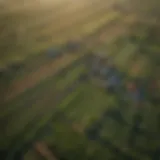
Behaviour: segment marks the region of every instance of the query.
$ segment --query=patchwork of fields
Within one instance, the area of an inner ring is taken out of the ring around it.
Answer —
[[[58,107],[55,113],[46,128],[42,129],[44,131],[41,135],[46,143],[51,146],[51,150],[56,151],[58,155],[65,155],[61,158],[74,159],[75,154],[70,154],[75,152],[79,155],[80,159],[84,159],[95,158],[104,157],[110,159],[120,157],[124,159],[130,159],[128,158],[139,159],[140,157],[143,159],[149,159],[153,153],[149,152],[146,155],[145,149],[149,150],[149,146],[145,144],[144,140],[145,136],[141,134],[135,139],[136,148],[130,150],[127,145],[130,134],[131,127],[133,124],[133,117],[137,110],[128,105],[122,107],[114,96],[107,95],[105,90],[97,87],[90,81],[79,84],[81,85],[72,93],[68,95]],[[118,53],[114,53],[114,57],[116,64],[122,72],[130,73],[130,68],[137,63],[139,63],[139,59],[137,58],[136,51],[133,44],[129,44]],[[156,149],[158,142],[155,143],[156,137],[153,137],[152,133],[149,133],[151,129],[155,131],[157,125],[151,126],[148,117],[151,112],[155,115],[155,123],[158,113],[156,113],[154,108],[150,108],[149,104],[147,104],[145,110],[143,113],[143,125],[146,127],[144,131],[152,139],[150,143],[152,150],[153,144]],[[97,125],[96,131],[98,130],[99,136],[98,140],[90,141],[86,139],[86,129],[96,125],[96,124],[101,126],[100,131]],[[116,112],[114,116],[109,114],[112,110]],[[137,72],[141,73],[146,70],[142,68]],[[133,64],[133,59],[132,54],[136,57]],[[120,58],[122,55],[124,58],[122,62]],[[137,151],[137,147],[142,149],[139,151]],[[124,119],[120,119],[122,115]],[[128,47],[131,50],[127,50]],[[73,137],[70,140],[69,137]],[[147,139],[146,143],[148,143]]]
[[[77,39],[81,38],[87,34],[92,32],[103,24],[106,23],[106,19],[108,19],[108,12],[112,16],[110,13],[110,7],[114,2],[107,2],[107,4],[103,1],[94,0],[94,2],[86,1],[76,2],[72,0],[67,0],[58,4],[54,4],[46,6],[40,5],[38,3],[36,8],[36,2],[31,3],[27,5],[22,4],[18,7],[12,7],[12,5],[8,7],[4,13],[14,16],[15,15],[14,19],[16,27],[18,40],[19,46],[18,44],[3,57],[0,62],[1,67],[5,66],[9,63],[15,61],[20,61],[37,53],[42,50],[52,46],[53,44],[58,45],[64,43],[69,39]]]
[[[55,152],[58,157],[66,160],[79,159],[87,160],[92,159],[121,159],[126,160],[133,159],[140,159],[151,160],[156,154],[157,148],[159,148],[159,141],[158,137],[159,133],[157,119],[159,114],[150,102],[145,102],[145,108],[141,113],[142,121],[141,126],[136,133],[135,146],[131,148],[128,147],[128,139],[130,139],[135,114],[139,111],[130,104],[122,103],[117,96],[108,94],[104,88],[99,88],[89,76],[90,70],[86,67],[91,58],[89,52],[93,51],[97,53],[101,51],[112,57],[119,71],[125,75],[125,80],[131,78],[144,78],[151,72],[145,68],[151,68],[153,62],[145,54],[141,54],[136,44],[129,40],[129,27],[133,22],[135,17],[131,21],[132,16],[129,18],[116,11],[106,10],[106,6],[101,2],[96,1],[94,4],[86,4],[86,8],[78,4],[80,14],[75,18],[68,19],[66,18],[77,12],[78,8],[74,11],[68,6],[64,12],[55,9],[56,14],[52,17],[48,17],[48,22],[44,21],[49,27],[42,27],[41,32],[36,28],[41,25],[37,22],[33,23],[34,27],[29,32],[36,37],[45,35],[46,36],[51,35],[56,39],[43,42],[36,42],[34,52],[48,47],[52,44],[62,44],[68,39],[77,38],[82,40],[84,44],[80,51],[73,53],[68,53],[64,51],[63,55],[53,59],[49,59],[46,54],[36,55],[25,61],[26,65],[22,72],[18,72],[16,77],[12,76],[12,80],[8,87],[8,91],[5,96],[1,109],[0,118],[0,126],[2,131],[0,134],[0,140],[1,148],[11,149],[11,153],[8,159],[12,159],[12,157],[18,150],[24,150],[26,160],[37,160],[42,158],[32,149],[32,144],[37,141],[43,141],[48,145],[51,151]],[[54,28],[49,22],[57,22]],[[94,130],[93,135],[88,134],[90,130]],[[59,21],[57,17],[62,17]]]

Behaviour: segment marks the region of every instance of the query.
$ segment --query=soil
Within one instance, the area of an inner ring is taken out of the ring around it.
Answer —
[[[34,149],[43,157],[47,160],[56,160],[58,159],[54,156],[52,150],[51,152],[47,145],[43,142],[36,142],[34,145]]]
[[[120,35],[124,35],[126,31],[126,27],[122,24],[121,25],[117,25],[113,26],[106,31],[105,33],[101,34],[99,38],[100,42],[103,42],[101,43],[106,42],[104,43],[108,42],[107,43],[111,41],[116,37],[119,37]]]
[[[83,133],[83,129],[84,131],[83,127],[78,124],[72,124],[72,128],[77,132],[79,133]]]
[[[131,75],[131,76],[135,77],[140,73],[141,69],[141,67],[139,63],[135,63],[132,67],[130,71]]]

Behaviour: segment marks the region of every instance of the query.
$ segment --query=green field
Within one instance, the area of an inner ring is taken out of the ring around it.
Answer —
[[[116,159],[151,160],[153,152],[159,145],[159,139],[157,139],[159,135],[158,122],[159,112],[149,100],[145,101],[141,115],[142,119],[141,130],[145,130],[146,134],[137,134],[135,141],[135,146],[131,148],[128,147],[128,141],[134,122],[134,118],[138,111],[132,103],[128,102],[121,104],[121,98],[125,98],[123,94],[115,95],[111,95],[103,88],[98,87],[91,79],[81,80],[82,76],[88,74],[88,68],[86,68],[87,56],[88,51],[102,51],[113,58],[116,66],[120,72],[124,74],[124,83],[129,79],[141,78],[146,81],[156,68],[154,63],[158,64],[158,45],[149,45],[149,42],[142,43],[147,37],[140,36],[134,41],[130,40],[130,35],[141,32],[137,30],[132,32],[128,27],[138,18],[131,15],[127,16],[123,16],[119,13],[111,10],[104,6],[105,2],[94,1],[96,2],[86,4],[84,8],[82,4],[77,4],[77,10],[73,10],[72,5],[65,6],[63,3],[57,4],[54,9],[54,16],[52,10],[44,11],[43,14],[39,11],[35,11],[35,14],[31,20],[32,24],[27,26],[27,32],[33,42],[30,51],[27,51],[28,55],[17,52],[10,61],[17,59],[25,59],[24,63],[30,63],[24,70],[25,73],[18,73],[16,78],[12,81],[8,96],[2,106],[0,116],[1,123],[0,144],[1,148],[11,149],[10,160],[12,159],[12,154],[21,149],[25,148],[27,151],[25,157],[26,160],[37,160],[42,158],[32,149],[32,144],[28,153],[27,143],[31,144],[37,141],[44,141],[60,160],[64,158],[66,160],[78,159],[91,160],[104,159],[111,160]],[[77,53],[67,53],[61,57],[53,60],[47,60],[43,54],[39,55],[40,51],[50,46],[60,46],[69,39],[82,39],[85,46],[82,50]],[[98,134],[101,141],[97,140],[92,141],[87,138],[86,134],[86,130],[98,123],[102,124]],[[50,34],[52,36],[50,40],[45,42],[36,39],[43,38],[43,36],[49,37]],[[104,113],[110,113],[114,111],[115,116],[107,116],[103,119]],[[143,54],[143,46],[148,44],[148,52]],[[8,56],[3,63],[8,63]],[[15,87],[15,92],[11,92],[13,87]],[[39,19],[35,21],[38,15]]]
[[[70,126],[75,130],[83,134],[84,129],[91,125],[100,118],[102,114],[105,110],[109,110],[109,108],[114,108],[121,111],[125,120],[129,126],[121,126],[118,121],[114,120],[115,119],[108,120],[103,124],[103,128],[101,132],[101,137],[108,140],[109,139],[112,144],[119,148],[124,152],[123,149],[127,149],[127,138],[129,134],[133,120],[133,117],[136,110],[130,106],[130,107],[124,110],[120,110],[115,97],[111,97],[106,94],[103,90],[96,87],[90,84],[86,84],[83,90],[83,86],[78,90],[72,95],[72,94],[67,98],[63,102],[59,107],[60,110],[69,122]],[[137,71],[136,77],[143,77],[147,74],[145,69],[151,65],[150,60],[140,54],[136,53],[138,52],[134,44],[128,44],[122,49],[120,53],[114,54],[114,58],[119,69],[129,75],[127,77],[133,77],[132,73],[130,73],[130,69],[136,65],[141,64],[139,69]],[[157,129],[157,119],[158,113],[155,112],[155,109],[151,109],[152,105],[147,102],[145,108],[143,115],[143,124],[147,129],[148,131],[153,130],[158,133]],[[56,137],[56,132],[53,132],[53,136],[46,136],[50,139],[48,140],[48,144],[51,145],[52,137],[53,137],[53,144],[57,143],[57,146],[62,147],[64,144],[64,148],[57,148],[62,151],[65,150],[67,155],[68,159],[73,159],[70,157],[70,151],[66,151],[71,149],[66,140],[62,138],[58,138],[60,135],[58,134]],[[157,148],[158,142],[155,142],[155,140],[150,141],[150,147],[147,145],[143,136],[138,136],[136,141],[136,145],[140,146],[143,148],[152,150]],[[128,154],[136,159],[150,159],[149,155],[147,155],[142,152],[135,149],[130,149],[132,150],[127,150]],[[110,154],[102,155],[105,157],[112,158],[116,155],[111,152]],[[153,125],[152,126],[148,116],[150,116],[154,114],[155,118],[152,122]],[[62,127],[58,133],[63,132],[67,134],[69,126],[63,130]],[[58,127],[60,122],[54,123],[54,129],[57,130],[56,126]],[[86,141],[84,137],[84,144],[90,148],[90,141],[86,145]],[[96,149],[91,153],[96,156]],[[95,148],[99,145],[94,143]],[[77,139],[73,142],[78,141],[79,138],[75,138]],[[62,145],[63,141],[65,143]],[[88,150],[86,148],[85,152]],[[89,153],[86,154],[89,156]],[[77,147],[79,146],[77,143]],[[123,153],[119,153],[120,155]],[[58,120],[61,121],[61,119]]]
[[[86,83],[80,86],[79,90],[78,87],[75,92],[66,97],[63,101],[59,106],[57,112],[63,112],[63,116],[67,119],[63,121],[68,121],[68,125],[63,125],[64,122],[57,116],[55,111],[55,115],[59,121],[55,122],[50,122],[54,127],[53,132],[49,133],[50,135],[45,138],[45,141],[50,145],[54,144],[61,153],[58,154],[64,153],[69,160],[71,157],[69,158],[70,154],[69,155],[71,149],[75,148],[74,145],[79,146],[77,141],[81,140],[75,131],[80,132],[82,135],[84,130],[98,120],[104,112],[104,111],[108,110],[112,108],[118,109],[117,103],[115,97],[111,97],[107,95],[105,91],[91,84]],[[117,121],[113,119],[112,121],[107,121],[103,124],[103,128],[101,132],[101,136],[105,139],[109,139],[116,147],[122,148],[126,148],[126,143],[127,137],[131,128],[126,126],[122,128]],[[129,70],[129,68],[125,69],[128,65],[132,58],[131,54],[135,54],[137,53],[131,50],[129,53],[126,46],[119,54],[114,55],[115,60],[117,60],[116,63],[120,70],[125,71]],[[84,146],[89,149],[84,151],[86,155],[93,158],[91,154],[96,155],[100,144],[95,143],[93,144],[89,141],[86,142],[86,137],[83,140]],[[135,111],[128,108],[128,109],[122,112],[124,117],[126,121],[132,124],[132,118]],[[134,156],[136,158],[140,157],[145,159],[150,157],[146,156],[133,150],[129,152],[130,156]],[[68,146],[68,139],[61,138],[68,133],[73,138],[76,137],[75,140],[72,139],[74,144],[70,143]],[[105,151],[103,152],[107,154],[102,156],[112,158],[115,156],[112,152],[108,153],[106,149],[100,149]],[[146,110],[144,117],[146,117],[148,111]],[[125,57],[122,60],[117,57]],[[117,128],[122,132],[116,132]],[[75,73],[74,69],[71,73]],[[60,135],[62,133],[62,129],[64,134]],[[59,134],[56,135],[57,131]],[[147,121],[143,123],[148,123]],[[70,131],[73,129],[74,131]],[[123,65],[126,64],[126,66]],[[127,44],[130,45],[132,44]],[[77,69],[80,70],[82,69]],[[109,133],[108,131],[109,128]],[[93,147],[93,152],[92,150]]]
[[[25,67],[21,69],[21,71],[15,73],[9,76],[10,81],[6,81],[4,78],[5,84],[6,82],[5,87],[9,87],[9,90],[22,83],[23,86],[22,87],[18,86],[18,88],[24,88],[26,85],[24,80],[23,82],[23,78],[26,79],[26,76],[28,80],[28,76],[32,77],[32,79],[37,79],[39,76],[39,80],[45,78],[46,74],[42,73],[46,71],[49,66],[49,68],[47,72],[50,70],[54,70],[55,67],[60,67],[61,69],[63,63],[66,63],[62,61],[67,59],[67,64],[68,64],[68,61],[72,63],[74,60],[76,55],[70,55],[68,56],[66,55],[70,53],[65,53],[65,50],[64,52],[64,56],[60,57],[59,60],[50,60],[49,62],[45,54],[46,50],[42,50],[41,53],[38,51],[39,52],[35,51],[32,53],[38,53],[35,55],[30,56],[22,63],[25,63]],[[82,27],[82,31],[85,31],[84,35],[82,37],[84,40],[85,45],[88,46],[89,43],[93,44],[96,43],[95,40],[99,35],[105,32],[106,35],[107,31],[106,33],[107,29],[109,34],[110,32],[106,26],[107,26],[114,21],[116,22],[118,20],[122,18],[119,14],[113,11],[109,12],[110,13],[105,14],[104,19],[102,16],[98,21],[94,19],[90,22],[92,23],[87,23],[87,30],[83,28]],[[17,95],[18,94],[14,92],[16,91],[14,88],[13,94],[11,90],[10,92],[7,92],[10,94],[11,91],[12,95],[10,95],[9,96],[10,97]],[[81,52],[86,52],[83,48]],[[4,83],[2,82],[3,84],[1,84],[3,87],[4,88]],[[79,57],[80,53],[78,53],[77,57]],[[22,79],[22,82],[20,81],[17,79]],[[10,83],[11,79],[13,79],[13,82],[11,82]],[[3,94],[7,97],[8,95]],[[38,52],[39,53],[41,54],[39,56]],[[45,49],[47,47],[46,45]],[[17,80],[19,81],[17,82],[16,82]],[[53,66],[52,68],[50,67]],[[21,90],[20,93],[22,92]]]

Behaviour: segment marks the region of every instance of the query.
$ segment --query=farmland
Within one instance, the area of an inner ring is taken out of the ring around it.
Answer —
[[[42,50],[47,48],[54,44],[60,44],[64,43],[68,39],[73,39],[80,38],[88,33],[85,32],[92,32],[92,24],[96,27],[98,24],[101,25],[108,16],[109,10],[105,10],[111,5],[109,4],[104,6],[102,2],[96,1],[93,3],[85,2],[80,5],[75,2],[70,3],[70,1],[66,1],[68,7],[62,3],[53,9],[47,7],[45,8],[41,7],[41,9],[37,10],[33,10],[35,4],[33,4],[33,8],[31,7],[32,5],[27,8],[27,4],[25,9],[13,9],[7,8],[6,11],[9,14],[15,15],[15,17],[19,17],[14,21],[17,21],[17,26],[18,34],[17,36],[21,38],[17,41],[23,43],[23,46],[16,45],[17,47],[11,50],[8,58],[6,55],[1,62],[1,66],[5,66],[9,61],[18,61],[32,55],[37,53]],[[100,21],[101,24],[97,23],[97,20]],[[26,45],[23,47],[24,43]],[[86,3],[86,5],[83,4]],[[76,17],[75,13],[76,11]],[[23,52],[23,54],[20,53]]]
[[[142,114],[143,124],[145,129],[142,128],[150,139],[149,143],[150,147],[145,144],[147,141],[145,135],[138,135],[135,141],[137,147],[129,148],[127,145],[130,134],[134,121],[133,121],[136,110],[131,104],[121,104],[117,96],[109,95],[104,88],[98,87],[92,78],[85,77],[91,71],[86,67],[86,63],[91,59],[88,51],[101,51],[112,56],[118,70],[125,75],[124,81],[130,78],[146,78],[150,73],[149,69],[146,73],[146,68],[151,68],[153,61],[148,57],[141,53],[136,43],[129,41],[129,27],[133,22],[128,21],[128,17],[124,16],[119,12],[108,10],[103,5],[104,1],[98,1],[91,5],[86,3],[86,8],[81,9],[77,18],[70,19],[70,22],[66,21],[59,21],[53,29],[52,24],[48,24],[51,28],[46,28],[40,32],[35,28],[40,25],[35,22],[33,29],[34,36],[51,35],[57,40],[43,43],[37,43],[37,47],[34,48],[34,53],[38,53],[37,51],[48,47],[52,44],[59,45],[67,40],[69,34],[71,39],[74,37],[82,39],[85,45],[78,53],[65,53],[61,56],[48,61],[42,53],[42,57],[37,54],[26,60],[30,65],[25,68],[24,73],[18,75],[12,81],[8,88],[8,93],[2,107],[0,116],[1,122],[1,137],[0,135],[1,148],[7,148],[11,146],[13,154],[18,150],[23,149],[28,151],[28,143],[30,148],[34,142],[40,140],[44,141],[52,151],[56,153],[57,157],[68,160],[80,158],[78,159],[117,159],[117,157],[121,159],[152,159],[154,152],[151,151],[157,149],[159,141],[156,138],[159,132],[156,128],[158,126],[157,121],[158,114],[150,102],[146,101],[145,108]],[[101,126],[96,128],[97,139],[92,141],[87,138],[87,130],[98,124]],[[70,17],[74,12],[69,13],[67,9],[62,13],[57,9],[54,19],[61,16],[66,19],[66,12]],[[36,160],[41,158],[36,158],[36,153],[31,151],[26,153],[25,160],[32,159]],[[156,118],[152,118],[152,122],[146,117],[151,117],[151,113]],[[49,21],[54,21],[51,16]],[[78,3],[77,7],[82,7]],[[104,115],[105,113],[110,116]]]
[[[62,118],[58,113],[56,124],[54,119],[50,126],[54,126],[51,132],[53,135],[47,135],[47,141],[44,135],[44,139],[51,147],[53,143],[57,148],[52,150],[59,150],[63,151],[58,154],[61,155],[66,155],[63,157],[70,159],[74,158],[68,153],[73,153],[75,147],[68,145],[74,143],[78,147],[82,147],[80,150],[83,151],[84,158],[88,159],[89,153],[91,154],[89,157],[96,158],[91,156],[100,153],[100,151],[96,152],[100,146],[96,142],[94,143],[89,141],[84,138],[83,141],[83,147],[78,144],[81,143],[82,145],[82,139],[78,141],[81,138],[75,138],[71,143],[68,138],[66,140],[66,134],[70,133],[68,125],[66,125],[67,127],[63,129],[63,123],[66,123],[68,119],[68,124],[70,124],[70,130],[73,130],[79,132],[79,134],[84,135],[85,129],[94,124],[101,116],[107,111],[111,109],[120,110],[120,112],[123,116],[125,120],[110,118],[105,118],[107,119],[100,122],[103,122],[101,131],[100,132],[100,137],[104,140],[99,142],[109,149],[100,148],[102,155],[97,156],[99,157],[103,156],[109,158],[117,157],[114,152],[119,148],[118,155],[123,157],[123,159],[131,157],[138,160],[140,156],[143,159],[150,159],[150,156],[155,153],[148,152],[148,156],[144,150],[137,151],[136,148],[128,151],[127,146],[127,137],[129,136],[130,128],[133,122],[133,116],[136,111],[133,107],[128,108],[128,107],[121,108],[117,102],[114,97],[107,96],[104,90],[98,88],[93,85],[89,84],[85,84],[84,90],[82,86],[74,93],[64,100],[59,107]],[[137,50],[130,50],[130,53],[126,48],[120,52],[124,59],[122,63],[120,60],[115,63],[123,70],[128,66],[129,62],[133,60],[131,55],[136,53]],[[147,131],[146,134],[151,130],[147,117],[151,111],[155,116],[154,123],[158,115],[152,107],[152,110],[148,103],[145,110],[143,114],[143,125],[148,125],[145,126]],[[136,145],[140,146],[144,149],[150,149],[145,143],[142,134],[136,139]],[[151,145],[153,145],[157,148],[158,143],[155,144],[156,136],[155,141],[151,135],[152,139],[152,143],[150,140]],[[71,138],[78,137],[77,133],[73,134]],[[140,60],[136,58],[134,61],[134,65]],[[115,55],[115,59],[120,59],[116,57],[121,55],[119,54]],[[155,125],[152,129],[156,130],[156,123],[153,124]],[[141,73],[144,71],[143,66],[140,71]],[[122,131],[117,133],[117,128]],[[84,146],[89,149],[83,150]],[[78,152],[79,156],[83,153]],[[93,147],[94,146],[92,153],[90,153]],[[127,153],[125,154],[126,149],[127,149]],[[109,153],[106,151],[111,150]],[[129,68],[126,72],[128,73]],[[61,125],[58,123],[62,123]],[[130,56],[127,55],[130,54]],[[123,65],[126,64],[126,66]]]

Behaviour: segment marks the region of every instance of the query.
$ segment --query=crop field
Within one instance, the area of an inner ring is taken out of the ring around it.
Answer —
[[[159,145],[157,125],[159,125],[157,121],[159,114],[150,101],[146,101],[140,109],[135,107],[134,104],[124,102],[125,95],[110,95],[103,87],[99,87],[100,80],[95,81],[90,75],[90,70],[85,66],[90,58],[89,51],[92,50],[97,54],[101,51],[112,57],[115,64],[118,69],[124,76],[124,84],[128,79],[147,78],[152,71],[150,69],[154,63],[150,53],[145,54],[141,52],[136,42],[129,41],[129,31],[128,26],[132,25],[137,17],[131,16],[123,16],[117,12],[107,9],[101,1],[96,1],[92,4],[86,4],[86,8],[77,4],[78,9],[73,11],[71,6],[66,7],[64,11],[56,9],[63,4],[59,4],[54,8],[56,13],[53,17],[51,10],[48,19],[40,18],[44,24],[44,22],[49,26],[36,29],[41,24],[33,21],[33,26],[28,26],[29,33],[36,39],[40,35],[40,39],[35,44],[35,49],[31,51],[37,54],[39,50],[45,49],[53,44],[55,45],[63,44],[68,39],[78,39],[83,40],[85,47],[77,53],[68,53],[64,51],[63,55],[49,60],[43,52],[40,56],[35,54],[25,61],[25,63],[30,63],[21,74],[19,72],[8,87],[8,92],[4,100],[5,100],[1,108],[0,119],[0,126],[2,131],[0,134],[0,142],[1,148],[11,148],[10,160],[16,151],[23,149],[27,152],[25,156],[25,160],[37,160],[42,158],[33,151],[28,152],[33,143],[40,140],[44,141],[58,157],[67,160],[77,159],[77,158],[86,160],[93,159],[117,159],[117,157],[124,160],[133,159],[151,160],[155,152],[151,151],[156,149]],[[142,124],[136,134],[138,135],[134,140],[136,145],[131,148],[128,145],[128,141],[132,135],[131,131],[134,124],[134,117],[137,112],[141,112]],[[56,39],[43,42],[44,36],[52,35]],[[159,48],[151,46],[150,51],[158,52]],[[70,17],[77,12],[82,14],[77,13],[77,17]],[[157,58],[155,53],[154,60]]]
[[[58,107],[58,109],[53,116],[53,120],[48,125],[49,131],[42,136],[45,142],[50,146],[51,150],[55,151],[59,155],[65,155],[60,158],[74,159],[75,154],[71,154],[76,151],[76,156],[79,155],[80,159],[96,159],[102,157],[108,158],[109,159],[116,158],[118,153],[120,158],[127,159],[131,158],[138,159],[152,159],[153,155],[152,150],[157,148],[159,141],[153,136],[153,132],[150,133],[151,130],[158,133],[156,130],[157,125],[157,119],[158,115],[150,102],[146,102],[145,107],[142,115],[143,119],[142,128],[142,134],[139,134],[135,140],[136,147],[130,149],[127,145],[127,141],[130,135],[131,127],[133,124],[133,117],[137,110],[136,108],[127,105],[122,107],[116,97],[108,95],[105,90],[98,87],[93,84],[89,81],[82,84],[73,93],[68,95]],[[146,68],[151,67],[151,60],[139,52],[136,45],[128,42],[123,48],[118,48],[120,52],[113,52],[114,61],[121,72],[125,72],[126,78],[133,77],[142,77],[142,78],[146,76]],[[99,138],[93,141],[87,140],[86,135],[86,129],[92,127],[92,126],[96,128]],[[154,127],[150,122],[148,118],[151,112],[155,117],[152,122],[152,124],[154,120]],[[151,138],[150,141],[146,141],[148,136]],[[120,37],[120,41],[124,40],[124,37]],[[95,127],[95,126],[99,124],[99,127]],[[151,143],[149,148],[148,143]],[[157,135],[157,139],[159,134],[154,134]],[[71,136],[71,139],[67,138]],[[148,148],[151,151],[147,151]],[[143,128],[145,125],[145,129]]]
[[[49,47],[54,44],[63,44],[66,40],[71,39],[81,38],[82,36],[86,35],[86,32],[92,32],[92,28],[90,26],[94,25],[94,29],[95,28],[103,24],[107,17],[110,12],[110,6],[113,4],[109,2],[105,6],[103,1],[100,2],[96,0],[94,3],[84,1],[80,3],[68,0],[66,2],[60,3],[57,5],[52,4],[51,6],[36,6],[41,8],[38,9],[33,9],[32,4],[26,8],[22,8],[25,6],[21,6],[21,10],[17,8],[13,9],[9,8],[8,12],[5,13],[16,15],[15,21],[17,22],[17,29],[20,36],[20,41],[24,43],[27,48],[25,49],[20,48],[16,48],[10,51],[9,57],[5,56],[1,62],[1,66],[5,66],[9,62],[22,60],[29,56]],[[18,47],[23,47],[21,46],[15,46]]]
[[[73,85],[73,83],[84,70],[85,70],[83,66],[79,66],[69,71],[70,72],[67,76],[62,75],[63,78],[59,78],[57,77],[53,79],[52,77],[45,80],[45,82],[39,84],[41,87],[37,86],[29,91],[25,93],[21,97],[15,98],[18,100],[11,101],[8,105],[4,107],[4,111],[1,114],[1,118],[3,122],[8,124],[5,126],[4,133],[1,133],[8,137],[8,142],[16,142],[16,144],[20,143],[21,144],[29,140],[34,136],[38,129],[47,124],[51,117],[53,117],[53,108],[56,116],[56,102],[59,97],[63,98],[59,92],[62,93],[65,88]],[[75,93],[75,91],[69,95],[69,99],[68,102],[72,100],[73,106],[69,103],[67,106],[71,106],[69,110],[65,107],[66,100],[63,100],[63,103],[57,109],[65,113],[64,115],[68,117],[73,121],[73,126],[77,128],[82,132],[86,128],[91,124],[94,119],[97,120],[104,111],[105,111],[107,103],[106,98],[106,93],[97,88],[97,89],[92,85],[87,84],[85,85],[81,84],[79,88]],[[95,109],[93,110],[90,108],[86,109],[93,111],[90,113],[85,112],[86,108],[80,106],[86,106],[91,107],[93,102],[91,100],[92,98],[96,100],[93,107]],[[90,101],[87,101],[87,95],[89,95],[88,99],[90,99]],[[7,145],[6,139],[3,144]],[[99,95],[99,100],[97,99],[97,95]],[[17,136],[18,140],[13,137]],[[95,94],[90,94],[95,91]],[[112,103],[114,102],[114,98],[111,102]],[[97,106],[102,106],[101,109]],[[78,112],[79,116],[75,114]],[[45,96],[49,94],[51,96]],[[78,105],[76,108],[76,103]],[[36,117],[34,116],[36,112]],[[96,110],[96,106],[98,107]],[[45,108],[45,113],[44,111]]]
[[[51,60],[48,58],[46,53],[44,53],[48,51],[43,51],[40,55],[36,55],[32,56],[27,60],[25,62],[25,66],[20,71],[13,73],[15,74],[9,75],[10,82],[12,78],[13,79],[9,86],[8,85],[9,82],[6,84],[8,89],[8,93],[11,95],[5,95],[5,97],[11,97],[15,96],[23,91],[24,91],[24,89],[34,85],[35,83],[39,83],[36,80],[36,79],[40,81],[42,79],[46,78],[47,74],[49,76],[54,68],[55,66],[58,70],[58,67],[64,67],[65,64],[72,63],[74,60],[75,59],[82,55],[79,52],[77,55],[63,52],[63,56],[58,56],[60,57],[52,60]],[[97,21],[95,21],[97,26],[93,25],[93,20],[89,29],[87,30],[91,33],[86,32],[84,37],[83,35],[85,45],[87,45],[88,41],[89,43],[91,42],[89,39],[85,40],[85,37],[87,37],[87,35],[91,35],[100,31],[98,30],[106,30],[106,28],[104,27],[103,29],[103,26],[106,26],[110,23],[109,22],[116,20],[119,16],[115,12],[111,12],[104,18],[102,23]],[[86,52],[83,48],[80,52]],[[26,84],[26,82],[28,83],[32,83],[30,84]],[[94,41],[91,43],[95,43]],[[65,61],[65,63],[62,62]],[[12,92],[13,89],[14,92]],[[15,93],[16,90],[17,93]],[[90,24],[89,22],[88,25]],[[4,82],[3,85],[4,87]]]
[[[115,97],[110,97],[102,90],[88,84],[84,87],[84,91],[81,86],[79,93],[80,92],[76,99],[73,95],[69,95],[74,99],[69,98],[70,102],[69,103],[67,98],[65,102],[63,103],[59,106],[61,108],[61,112],[63,112],[64,117],[61,118],[67,117],[67,118],[73,129],[83,134],[84,136],[84,133],[85,129],[97,122],[97,123],[100,122],[102,126],[99,135],[104,140],[99,142],[102,143],[102,144],[109,140],[116,148],[121,148],[121,152],[125,152],[125,149],[127,149],[127,141],[133,120],[133,116],[136,111],[132,106],[128,106],[127,108],[121,108],[118,103]],[[155,112],[154,109],[151,111],[149,105],[146,105],[146,108],[143,116],[145,126],[147,123],[147,129],[148,133],[151,130],[147,116],[148,116],[150,111],[154,113],[155,117],[157,117]],[[111,111],[113,110],[118,114],[120,110],[121,115],[115,117],[114,119],[111,115],[111,117],[105,117],[107,118],[101,120],[101,118],[106,111]],[[149,155],[143,154],[143,152],[139,154],[136,150],[132,149],[129,153],[135,158],[139,158],[140,157],[144,159],[149,158]],[[143,135],[138,135],[140,136],[136,141],[137,145],[143,147],[143,148],[147,148],[149,147],[142,143],[143,139]],[[53,126],[56,128],[53,128],[53,138],[55,138],[56,133],[55,133],[57,130],[56,125],[53,121]],[[69,144],[63,139],[59,138],[63,141],[64,140],[64,145],[65,147],[70,149],[71,148],[67,145],[66,147],[66,143]],[[53,140],[56,140],[52,143],[54,144],[59,140],[55,139]],[[126,119],[121,119],[121,118],[122,114],[123,116]],[[48,142],[49,144],[51,143],[50,138]],[[64,134],[67,129],[66,129],[63,130]],[[156,143],[154,139],[152,143]],[[67,103],[67,104],[64,105],[64,103]],[[118,132],[117,134],[117,130],[119,130]],[[107,149],[107,145],[106,143],[106,147]],[[83,91],[80,90],[82,89]]]

